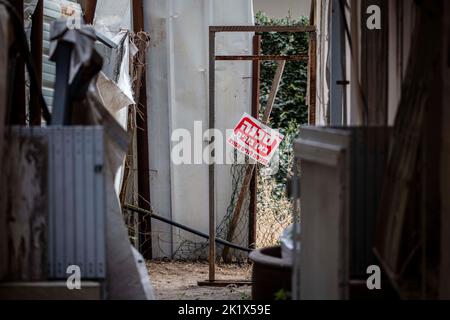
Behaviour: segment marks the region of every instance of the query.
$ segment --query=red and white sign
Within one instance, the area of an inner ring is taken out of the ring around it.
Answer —
[[[266,166],[269,165],[270,161],[283,140],[285,137],[276,130],[270,128],[248,114],[244,114],[244,115],[234,130],[231,136],[227,138],[227,142],[239,151],[262,164]]]

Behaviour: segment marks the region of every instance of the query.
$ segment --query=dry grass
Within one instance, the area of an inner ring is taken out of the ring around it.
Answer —
[[[284,194],[278,199],[274,196],[275,182],[270,178],[263,178],[262,178],[259,186],[257,228],[257,248],[274,246],[279,244],[279,238],[284,230],[293,223],[292,212],[293,207],[292,204]]]

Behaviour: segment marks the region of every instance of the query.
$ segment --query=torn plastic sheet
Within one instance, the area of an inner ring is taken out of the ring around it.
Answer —
[[[119,120],[119,113],[122,109],[126,108],[134,103],[125,92],[122,91],[118,84],[117,84],[106,76],[105,74],[101,72],[97,80],[97,88],[101,97],[103,103],[117,120]]]
[[[134,104],[134,101],[129,98],[115,82],[109,79],[101,72],[97,80],[97,88],[102,101],[112,115],[122,127],[122,128],[126,129],[127,122],[128,118],[128,106]],[[119,194],[122,186],[123,178],[123,170],[125,162],[125,158],[115,177],[115,189],[117,194]]]
[[[134,97],[130,75],[130,63],[133,57],[130,52],[130,39],[129,32],[122,30],[113,39],[113,41],[123,38],[121,47],[122,61],[121,59],[117,79],[116,87],[122,91],[120,95],[122,99],[127,98],[129,103],[124,106],[118,106],[116,101],[115,104],[117,110],[115,113],[115,118],[126,131],[128,128],[128,117],[129,115],[127,107],[135,104]],[[124,180],[124,168],[125,162],[124,162],[115,178],[115,188],[117,193],[119,194]],[[104,97],[111,93],[104,93]],[[104,82],[101,82],[102,85],[108,85]],[[113,104],[110,108],[115,108]]]

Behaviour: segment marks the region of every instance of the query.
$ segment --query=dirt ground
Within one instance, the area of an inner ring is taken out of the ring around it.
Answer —
[[[150,261],[147,264],[157,300],[249,300],[251,297],[251,286],[240,287],[232,286],[223,288],[207,287],[199,287],[196,282],[207,280],[208,276],[208,264],[203,262],[178,262]],[[220,280],[250,280],[251,276],[251,266],[247,264],[239,265],[238,264],[226,265],[217,265],[216,274],[216,278]]]

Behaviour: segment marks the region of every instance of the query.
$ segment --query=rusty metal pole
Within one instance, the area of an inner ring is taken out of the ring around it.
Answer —
[[[24,58],[18,55],[15,61],[15,72],[13,86],[13,104],[11,112],[10,124],[15,125],[26,125],[26,113],[25,90],[25,71]],[[23,15],[24,9],[23,0],[9,0],[10,3],[16,8],[19,15],[23,21]]]
[[[209,282],[215,282],[215,275],[216,243],[216,232],[215,209],[215,166],[210,160],[209,168],[209,234],[210,238],[209,245]],[[209,36],[209,127],[210,131],[215,128],[215,52],[215,37],[216,33],[210,29]],[[211,160],[214,155],[210,154]],[[212,139],[210,139],[210,143],[212,143]]]
[[[257,221],[257,197],[258,175],[258,168],[256,168],[251,182],[250,189],[249,221],[249,225],[248,244],[249,248],[256,249]],[[260,104],[260,86],[261,66],[260,61],[253,61],[252,82],[252,116],[259,120]],[[253,55],[261,55],[261,36],[256,34],[253,38]]]
[[[137,124],[138,168],[138,189],[139,197],[138,204],[140,208],[151,211],[150,184],[149,155],[148,126],[147,95],[146,74],[144,69],[142,75],[140,88],[136,88],[139,92],[139,101],[137,101],[137,106],[140,110],[139,115],[136,120]],[[152,259],[151,223],[151,217],[145,216],[140,216],[139,225],[139,235],[140,251],[145,259]],[[133,0],[133,24],[134,32],[137,33],[144,30],[144,15],[143,0]]]
[[[31,52],[36,70],[37,80],[37,84],[30,83],[30,124],[34,126],[40,126],[42,123],[42,107],[40,97],[42,89],[42,67],[43,45],[43,12],[44,7],[43,0],[39,0],[32,18],[31,41]]]
[[[93,24],[97,2],[97,0],[87,0],[85,6],[85,12],[84,17],[85,15],[85,22],[88,24]]]

